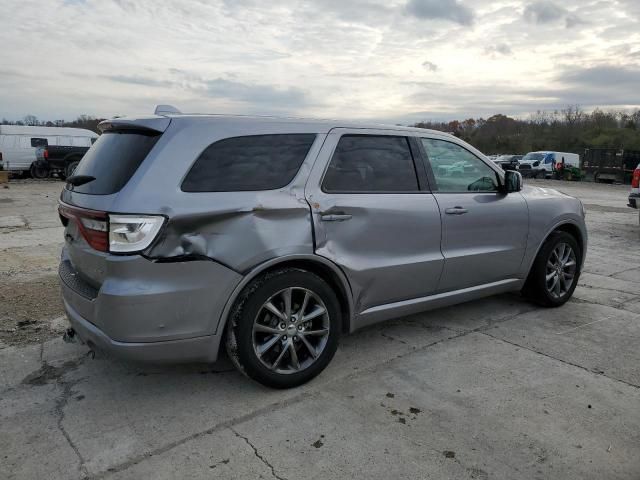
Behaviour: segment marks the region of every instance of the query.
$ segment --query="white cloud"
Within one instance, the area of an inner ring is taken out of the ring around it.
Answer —
[[[389,121],[405,118],[446,118],[535,111],[540,108],[559,108],[578,99],[583,106],[634,106],[638,101],[628,82],[640,64],[638,54],[640,9],[636,0],[567,0],[561,2],[509,0],[273,0],[266,2],[255,0],[49,0],[4,0],[0,24],[0,117],[19,118],[29,113],[45,119],[70,118],[83,113],[100,116],[151,112],[155,104],[170,103],[185,111],[225,113],[290,114],[300,116],[355,118]],[[595,85],[596,80],[613,74],[609,85]],[[625,88],[616,89],[616,81],[625,82]],[[575,71],[587,77],[570,76]],[[585,86],[585,77],[594,80]]]

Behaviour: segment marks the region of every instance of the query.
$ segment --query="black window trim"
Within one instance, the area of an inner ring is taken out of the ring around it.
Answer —
[[[393,133],[387,134],[378,132],[374,133],[353,133],[349,132],[341,133],[332,149],[329,159],[326,164],[320,182],[320,188],[323,193],[332,195],[339,194],[351,194],[355,195],[364,194],[377,194],[381,195],[396,194],[408,194],[412,195],[417,194],[431,193],[425,176],[420,176],[417,160],[418,153],[415,145],[412,145],[411,136],[405,134],[401,131],[393,131]],[[399,191],[395,190],[384,191],[378,190],[337,191],[325,189],[324,181],[337,147],[341,139],[346,136],[351,137],[389,137],[404,138],[407,142],[408,147],[412,161],[414,173],[416,177],[416,182],[418,185],[418,190],[403,190]]]
[[[190,194],[208,194],[231,193],[239,192],[243,193],[252,192],[271,192],[281,190],[288,187],[294,183],[299,176],[303,166],[308,159],[309,155],[312,151],[320,135],[318,132],[286,132],[271,133],[245,134],[223,137],[216,140],[208,144],[197,154],[192,162],[188,167],[179,182],[180,192]],[[183,189],[183,185],[186,179],[198,160],[205,151],[212,146],[222,141],[238,138],[249,137],[272,136],[278,135],[314,135],[314,138],[309,148],[296,173],[290,181],[283,186],[271,189],[253,190],[228,190],[222,191],[218,190],[214,191],[189,191]]]
[[[419,150],[420,150],[424,166],[426,170],[432,192],[442,194],[491,194],[502,193],[501,188],[503,183],[503,179],[499,172],[491,165],[462,145],[458,143],[442,138],[420,135],[416,137]],[[494,191],[440,191],[429,159],[429,156],[423,143],[422,139],[442,141],[456,145],[475,157],[495,173],[498,184],[498,189]]]

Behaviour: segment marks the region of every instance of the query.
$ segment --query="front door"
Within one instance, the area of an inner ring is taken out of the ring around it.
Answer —
[[[427,190],[425,170],[421,164],[418,171],[414,159],[420,161],[417,149],[412,150],[410,140],[400,133],[387,130],[333,129],[325,141],[306,186],[306,196],[312,210],[317,254],[324,256],[340,266],[347,276],[352,288],[356,315],[370,309],[435,293],[443,266],[443,258],[440,248],[441,231],[439,210],[433,195]]]
[[[442,251],[445,258],[444,270],[437,291],[444,292],[505,280],[517,278],[526,247],[529,220],[526,202],[520,193],[505,194],[499,191],[497,171],[473,153],[455,142],[433,138],[422,138],[421,142],[427,154],[427,164],[432,174],[432,187],[442,216]]]

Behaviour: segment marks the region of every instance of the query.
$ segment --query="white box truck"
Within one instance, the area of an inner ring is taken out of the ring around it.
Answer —
[[[0,168],[16,173],[25,172],[30,172],[33,164],[36,160],[36,151],[37,147],[54,146],[83,146],[90,147],[98,136],[95,132],[89,130],[76,128],[4,125],[0,125]]]
[[[565,152],[547,151],[537,151],[528,153],[519,161],[518,169],[523,176],[530,177],[539,177],[546,178],[551,177],[556,169],[556,165],[564,163],[565,166],[572,166],[580,169],[580,158],[578,154]]]

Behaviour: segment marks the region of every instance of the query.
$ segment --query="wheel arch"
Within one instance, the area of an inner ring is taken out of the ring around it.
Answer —
[[[216,329],[216,334],[222,333],[226,327],[233,306],[241,293],[250,282],[261,275],[274,270],[285,268],[301,268],[317,275],[330,285],[337,295],[341,310],[342,318],[342,330],[344,334],[351,331],[354,308],[351,288],[347,278],[338,266],[326,258],[317,255],[293,254],[267,261],[255,267],[245,274],[242,280],[235,288],[226,303]]]
[[[76,161],[81,161],[82,157],[83,156],[76,153],[71,153],[64,157],[63,162],[64,160],[65,166],[67,166]]]
[[[542,247],[553,233],[557,231],[565,232],[573,236],[576,240],[580,248],[581,258],[581,268],[584,263],[585,257],[586,238],[582,230],[575,221],[567,220],[562,220],[549,229],[537,247],[535,252],[530,261],[527,269],[525,278],[528,278],[535,261]]]
[[[556,226],[545,238],[543,244],[551,234],[556,231],[560,231],[565,232],[573,236],[576,240],[580,248],[581,260],[584,260],[585,244],[585,240],[583,237],[582,231],[580,229],[576,224],[570,222],[566,222]]]

